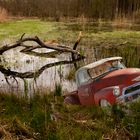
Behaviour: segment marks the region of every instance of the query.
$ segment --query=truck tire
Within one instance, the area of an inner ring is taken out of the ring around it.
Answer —
[[[111,106],[111,104],[105,99],[101,99],[100,101],[100,105],[103,109],[104,108]]]
[[[68,96],[64,99],[64,103],[67,104],[72,104],[75,105],[73,104],[77,105],[80,104],[79,100],[75,98],[72,96]]]

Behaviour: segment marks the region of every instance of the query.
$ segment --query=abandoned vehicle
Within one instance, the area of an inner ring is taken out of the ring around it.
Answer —
[[[64,102],[67,104],[72,104],[91,105],[100,105],[101,107],[105,107],[109,105],[111,105],[115,103],[126,103],[137,100],[140,95],[140,69],[136,68],[126,68],[121,61],[123,57],[110,57],[112,58],[108,58],[102,59],[93,63],[89,64],[78,69],[75,75],[77,86],[77,90],[70,93],[64,95]]]

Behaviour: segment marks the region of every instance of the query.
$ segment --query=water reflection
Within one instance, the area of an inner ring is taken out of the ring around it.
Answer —
[[[35,55],[31,54],[26,54],[19,51],[23,48],[20,47],[19,48],[15,48],[7,51],[3,53],[1,57],[1,61],[0,70],[1,71],[0,76],[0,88],[2,92],[13,92],[22,94],[29,93],[31,94],[38,90],[41,91],[53,90],[55,86],[56,83],[61,83],[63,89],[66,90],[70,91],[76,89],[76,86],[74,81],[69,81],[64,78],[72,67],[74,69],[73,65],[72,65],[74,61],[72,61],[70,55],[62,54],[54,58],[38,57]],[[42,49],[34,51],[38,54],[43,52],[44,54],[50,52],[52,52],[52,50],[47,49]],[[80,58],[75,61],[78,61],[82,58]]]
[[[79,31],[88,31],[90,34],[90,32],[93,33],[97,33],[102,31],[103,32],[111,32],[115,30],[115,31],[118,30],[123,30],[121,29],[125,30],[123,29],[130,31],[130,30],[133,31],[140,31],[140,25],[138,24],[126,22],[124,23],[125,22],[121,23],[123,22],[118,23],[114,22],[115,23],[111,22],[83,22],[79,23],[80,22],[76,23],[70,23],[66,24],[68,23],[64,24],[66,25],[66,30]]]

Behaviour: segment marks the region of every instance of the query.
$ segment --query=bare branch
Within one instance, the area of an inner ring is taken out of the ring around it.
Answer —
[[[21,40],[22,40],[25,34],[26,33],[23,33],[20,39]]]
[[[23,79],[24,78],[36,78],[40,76],[43,71],[54,66],[63,65],[67,64],[71,64],[81,60],[82,59],[84,58],[80,58],[80,57],[74,61],[70,60],[69,62],[68,60],[56,62],[47,64],[46,65],[42,67],[38,70],[34,72],[26,72],[22,73],[13,71],[9,69],[4,68],[1,64],[0,66],[0,70],[5,76],[9,76],[18,77]]]
[[[21,39],[14,44],[12,45],[7,45],[0,48],[0,55],[1,55],[6,51],[17,47],[20,46],[27,47],[25,48],[29,47],[30,50],[31,48],[31,46],[26,46],[28,45],[22,44],[28,41],[32,41],[37,43],[39,46],[38,46],[33,47],[32,45],[33,49],[32,50],[40,47],[41,48],[46,48],[56,50],[62,52],[69,52],[75,54],[80,55],[80,53],[78,51],[74,50],[71,48],[67,46],[61,45],[46,44],[40,40],[37,36],[35,37],[22,38],[23,36],[23,34],[21,38]]]
[[[77,47],[80,42],[80,41],[82,38],[82,32],[80,30],[79,35],[76,42],[75,43],[73,47],[73,50],[76,50]]]
[[[73,50],[76,50],[78,45],[79,44],[82,37],[82,32],[80,31],[79,35],[73,47]],[[72,60],[74,61],[76,58],[74,53],[72,53]],[[78,68],[77,63],[74,63],[75,70],[76,69]]]
[[[33,51],[32,52],[29,48],[29,50],[24,50],[26,51],[22,50],[20,52],[31,55],[36,56],[48,58],[56,58],[57,54],[58,55],[62,53],[58,51],[53,51],[46,53],[41,53]]]
[[[46,69],[55,66],[76,63],[76,62],[81,60],[84,59],[84,56],[80,55],[81,54],[77,51],[76,50],[77,46],[79,43],[81,39],[81,31],[76,42],[73,48],[73,49],[68,46],[57,44],[51,44],[42,42],[37,36],[33,37],[29,37],[23,38],[25,34],[23,34],[19,40],[15,43],[11,45],[6,45],[0,48],[0,55],[1,55],[8,50],[21,46],[25,48],[20,51],[20,52],[25,53],[36,56],[40,56],[52,58],[55,58],[57,54],[61,54],[62,52],[71,53],[72,53],[72,59],[68,61],[68,60],[61,61],[47,64],[46,65],[42,67],[38,70],[34,72],[30,72],[30,71],[22,73],[14,71],[11,70],[6,68],[1,64],[0,67],[0,71],[6,76],[10,76],[22,78],[22,79],[27,78],[35,78],[39,77],[42,72]],[[43,48],[50,49],[54,50],[54,51],[46,53],[41,53],[33,51],[34,50],[38,48]],[[38,45],[35,46],[27,45],[25,43],[30,41],[32,42],[36,42]],[[0,60],[1,62],[1,58]]]

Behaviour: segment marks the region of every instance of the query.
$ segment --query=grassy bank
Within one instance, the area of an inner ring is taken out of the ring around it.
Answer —
[[[28,35],[43,35],[41,34],[45,35],[46,34],[47,36],[47,33],[54,30],[55,29],[55,25],[53,25],[53,23],[48,22],[47,24],[44,22],[42,22],[38,20],[11,20],[13,21],[8,21],[1,23],[0,24],[0,40],[7,39],[11,38],[11,39],[20,37],[23,33],[26,33]]]
[[[108,113],[100,108],[91,106],[87,107],[81,106],[64,106],[62,97],[58,96],[58,97],[51,95],[44,95],[42,98],[38,95],[34,96],[32,99],[28,100],[24,98],[19,98],[13,95],[0,94],[0,139],[2,140],[9,139],[13,140],[18,139],[26,139],[49,140],[61,140],[65,139],[72,140],[83,140],[102,139],[100,140],[107,139],[135,139],[139,137],[140,133],[140,124],[139,119],[140,103],[133,104],[131,108],[132,112],[128,114],[124,113],[120,108],[113,107],[111,113]]]
[[[130,39],[131,38],[133,42],[133,39],[136,39],[140,37],[140,32],[139,30],[140,26],[138,25],[133,25],[132,23],[131,27],[129,24],[125,26],[119,27],[110,22],[106,23],[106,22],[101,23],[97,23],[91,22],[92,23],[76,22],[48,22],[42,21],[38,19],[23,19],[19,20],[11,20],[0,23],[0,40],[2,40],[10,38],[16,38],[20,36],[24,33],[26,33],[28,35],[37,35],[43,38],[50,39],[58,39],[67,41],[68,40],[70,41],[74,39],[79,31],[83,31],[84,40],[89,38],[90,40],[95,42],[100,40],[104,41],[114,40],[119,39],[132,41]]]

